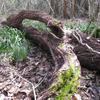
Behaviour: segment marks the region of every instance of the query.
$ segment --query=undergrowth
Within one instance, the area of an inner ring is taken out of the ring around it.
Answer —
[[[100,37],[100,27],[98,26],[93,22],[91,22],[90,26],[88,22],[84,22],[83,20],[83,22],[75,21],[67,21],[65,25],[66,28],[74,29],[78,29],[77,28],[82,32],[87,33],[87,34],[92,36],[98,38]],[[42,22],[36,21],[35,21],[27,19],[26,18],[23,22],[23,25],[27,26],[31,26],[41,31],[50,31],[48,32],[52,31],[46,26],[47,25]]]
[[[78,29],[77,28],[82,32],[87,33],[87,34],[92,36],[98,38],[100,37],[100,27],[98,26],[93,22],[92,21],[90,25],[88,22],[84,22],[83,20],[83,22],[75,21],[67,21],[65,25],[66,28],[74,29]]]
[[[6,27],[0,27],[0,54],[4,54],[7,53],[5,54],[11,56],[11,59],[14,60],[22,60],[26,58],[27,54],[27,50],[28,46],[26,41],[22,32],[14,28]]]
[[[26,58],[27,56],[27,51],[28,47],[27,42],[25,39],[24,34],[19,30],[15,28],[7,27],[0,27],[0,55],[3,54],[7,56],[8,58],[8,54],[11,59],[16,61],[17,60],[22,60]],[[27,26],[25,27],[31,26],[41,31],[50,31],[50,29],[43,23],[38,21],[28,20],[30,19],[26,19],[23,21],[23,25]]]
[[[56,95],[55,100],[70,100],[72,95],[75,93],[79,84],[78,78],[79,78],[80,73],[80,69],[78,68],[76,68],[72,65],[71,65],[68,70],[58,73],[58,75],[56,79],[51,86],[50,89],[52,92],[56,93],[57,97]]]
[[[89,27],[88,26],[90,24],[86,22],[81,22],[73,21],[69,21],[65,24],[66,28],[77,29],[77,28],[83,32],[86,32],[86,29],[88,33],[91,33],[92,31],[96,26],[94,23],[91,23]],[[86,28],[88,27],[88,29]]]
[[[45,23],[37,21],[29,20],[30,19],[26,19],[23,21],[23,25],[27,26],[31,26],[41,31],[51,31],[47,26]]]

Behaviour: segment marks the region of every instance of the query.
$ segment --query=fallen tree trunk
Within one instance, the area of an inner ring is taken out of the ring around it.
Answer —
[[[41,32],[36,29],[35,29],[32,27],[24,27],[23,29],[26,34],[26,38],[30,40],[38,45],[48,53],[51,55],[54,61],[56,67],[59,67],[57,69],[61,66],[62,66],[65,61],[65,59],[63,55],[61,49],[60,51],[60,47],[59,49],[58,46],[59,44],[62,40],[58,38],[58,37],[53,34],[49,32]]]
[[[81,33],[76,32],[77,34],[76,36],[75,34],[71,36],[72,40],[71,38],[71,43],[74,47],[74,51],[78,58],[80,62],[81,66],[85,67],[91,70],[93,70],[100,71],[100,40],[92,37],[93,38],[87,38],[89,37],[85,34],[80,32]]]

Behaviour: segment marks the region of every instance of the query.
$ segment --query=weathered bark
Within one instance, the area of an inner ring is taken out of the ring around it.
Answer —
[[[86,35],[79,33],[80,37],[81,35],[82,43],[81,43],[72,35],[71,45],[72,43],[74,46],[74,51],[77,56],[79,61],[80,61],[81,66],[85,67],[92,70],[100,71],[100,42],[95,38],[93,38],[87,39],[87,35]],[[90,47],[85,46],[87,45]]]
[[[62,43],[63,32],[61,24],[59,21],[55,21],[55,19],[54,19],[50,16],[45,13],[37,11],[21,11],[20,13],[16,15],[11,15],[9,18],[8,17],[6,22],[2,22],[3,25],[7,25],[11,27],[18,28],[20,30],[25,32],[26,34],[26,38],[27,38],[32,41],[39,45],[45,50],[46,50],[46,52],[50,53],[50,54],[52,57],[54,61],[55,67],[55,71],[57,71],[60,67],[65,66],[66,66],[67,69],[69,65],[65,55],[67,53],[63,51],[65,50],[63,50],[64,48],[61,49],[58,47],[60,43]],[[22,21],[25,19],[27,19],[25,18],[30,19],[37,20],[43,22],[51,29],[53,33],[49,32],[41,32],[36,29],[32,27],[26,27],[22,25]]]
[[[61,22],[60,22],[56,20],[50,16],[43,12],[35,11],[21,11],[20,13],[16,15],[12,15],[9,17],[8,17],[6,22],[3,22],[1,23],[12,27],[17,28],[20,30],[25,32],[26,33],[26,37],[31,40],[40,45],[42,45],[40,46],[48,52],[52,54],[51,55],[54,61],[56,67],[58,67],[60,65],[61,67],[64,62],[65,58],[63,56],[62,51],[58,48],[58,44],[61,43],[62,39],[60,38],[63,36],[62,25],[61,27]],[[37,20],[43,22],[51,29],[53,33],[49,32],[41,32],[34,28],[30,27],[25,27],[22,25],[22,21],[25,19],[30,19]]]

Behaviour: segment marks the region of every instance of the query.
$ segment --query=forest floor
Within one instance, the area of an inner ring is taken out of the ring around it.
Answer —
[[[46,54],[42,49],[37,46],[33,44],[30,48],[30,50],[27,58],[25,61],[17,62],[9,68],[13,69],[11,73],[11,69],[10,72],[7,64],[6,62],[5,66],[0,65],[0,100],[12,100],[10,99],[19,100],[31,100],[30,97],[32,96],[30,86],[28,83],[25,83],[25,80],[22,79],[26,79],[29,82],[34,83],[34,85],[36,88],[35,90],[37,95],[39,95],[48,88],[51,82],[52,82],[54,69],[55,69],[52,61],[51,57]],[[90,71],[84,68],[81,69],[82,73],[82,74],[80,78],[80,85],[76,93],[76,94],[80,95],[81,99],[82,100],[100,100],[100,76],[95,73],[97,72]],[[25,96],[28,95],[29,97]],[[28,90],[30,91],[25,91]],[[21,74],[21,78],[20,76]],[[76,100],[78,100],[77,98]],[[19,91],[21,92],[18,92]]]
[[[79,93],[82,99],[83,100],[100,100],[100,75],[98,74],[94,71],[94,72],[89,70],[85,68],[81,68],[81,74],[82,72],[80,80],[80,86],[77,92]]]

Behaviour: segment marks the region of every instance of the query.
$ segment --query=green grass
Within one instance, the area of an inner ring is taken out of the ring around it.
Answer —
[[[24,34],[20,31],[14,28],[4,27],[0,27],[0,54],[1,54],[5,53],[9,55],[9,53],[13,61],[14,60],[22,60],[26,58],[27,54],[27,50],[28,46],[26,41],[24,37]]]
[[[83,22],[75,21],[67,21],[66,25],[65,23],[66,28],[74,29],[78,29],[77,28],[82,32],[89,34],[87,35],[92,35],[94,37],[99,38],[100,36],[100,27],[98,26],[93,22],[91,22],[90,26],[88,22],[84,22],[83,20]]]
[[[26,18],[23,22],[23,25],[28,26],[26,27],[31,26],[41,31],[50,31],[50,29],[46,26],[47,25],[42,22],[36,21],[35,21],[27,19]]]
[[[87,28],[89,24],[90,23],[84,22],[79,22],[73,21],[69,21],[65,24],[66,28],[74,29],[78,29],[77,28],[83,32],[85,32],[87,29],[87,33],[91,33],[92,31],[96,26],[94,23],[91,23],[88,29]]]

